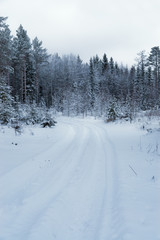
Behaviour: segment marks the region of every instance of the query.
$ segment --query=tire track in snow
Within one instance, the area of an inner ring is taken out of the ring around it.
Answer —
[[[87,215],[86,213],[85,217],[81,216],[80,212],[78,212],[79,216],[77,217],[75,221],[71,221],[71,224],[67,227],[63,229],[66,234],[65,239],[106,239],[106,237],[110,239],[118,239],[121,233],[122,229],[120,222],[122,222],[121,215],[119,211],[118,205],[114,199],[116,195],[117,188],[115,189],[114,179],[116,170],[112,171],[116,167],[115,157],[115,153],[114,149],[109,141],[108,137],[105,139],[107,134],[104,134],[104,129],[100,132],[99,128],[88,126],[90,130],[90,137],[89,137],[91,144],[89,152],[87,152],[86,156],[89,160],[89,155],[91,156],[90,150],[94,152],[92,156],[92,160],[87,167],[85,162],[84,168],[86,173],[90,171],[94,172],[92,179],[91,177],[88,185],[87,182],[89,179],[87,173],[82,179],[81,183],[83,195],[85,194],[84,188],[84,184],[86,184],[88,189],[92,189],[92,180],[94,185],[97,177],[96,174],[102,174],[102,172],[99,172],[98,166],[100,161],[106,164],[105,169],[106,173],[102,183],[103,187],[99,193],[96,185],[95,191],[103,196],[102,198],[97,196],[91,192],[89,200],[88,204],[86,198],[83,204],[87,206],[86,211],[90,208]],[[63,194],[63,191],[60,197],[61,197],[62,203],[58,203],[59,209],[63,204],[66,205],[67,200],[65,197],[66,193],[70,191],[67,187]],[[52,205],[48,211],[47,216],[53,216],[56,211]],[[50,236],[54,236],[58,239],[63,239],[64,236],[59,236],[58,231],[53,234],[51,232]],[[109,164],[106,160],[106,151],[108,156],[113,160]],[[41,235],[33,234],[31,239],[39,238]],[[47,217],[43,219],[40,225],[42,227],[45,221],[47,221]],[[104,145],[105,143],[109,148],[104,152]],[[70,189],[71,192],[76,192],[74,187]],[[75,197],[70,201],[78,201]],[[101,159],[98,158],[98,154],[103,152],[100,156]],[[93,212],[95,212],[94,208],[98,208],[96,214]],[[81,208],[80,204],[75,207],[77,208]],[[92,150],[96,147],[96,153]],[[58,225],[54,222],[53,226]],[[63,219],[68,217],[64,217],[60,217]],[[46,225],[48,225],[50,221],[48,221]],[[86,160],[84,154],[83,158]],[[108,154],[108,150],[111,152]],[[114,177],[112,174],[114,171]],[[82,213],[84,210],[82,207]],[[56,221],[54,218],[53,221]],[[115,162],[113,165],[113,161]],[[109,174],[110,170],[111,174]],[[80,191],[80,189],[77,190]],[[76,216],[76,210],[75,213]]]
[[[51,234],[47,236],[54,236],[58,239],[93,239],[95,232],[95,227],[97,214],[92,214],[96,211],[93,209],[100,205],[97,201],[97,195],[95,198],[95,191],[102,193],[97,190],[96,182],[99,177],[97,174],[97,168],[99,164],[97,161],[97,159],[99,152],[96,147],[97,139],[95,139],[92,129],[88,128],[89,134],[88,142],[87,147],[82,156],[76,156],[82,159],[80,162],[81,163],[82,169],[79,179],[78,179],[67,186],[67,188],[62,191],[59,197],[55,203],[49,208],[47,214],[42,219],[39,226],[38,231],[34,232],[29,239],[39,239],[43,233],[41,231],[42,227],[47,229],[50,222],[54,222],[54,231],[53,229],[54,234],[50,233]],[[58,220],[53,217],[55,214],[57,217],[57,209],[59,209],[62,208],[61,213],[61,227],[59,222],[57,225]],[[49,228],[46,232],[53,232]],[[67,217],[72,214],[72,219]],[[61,232],[65,232],[65,237],[63,235],[64,233],[60,234]],[[68,207],[71,211],[67,212]],[[98,200],[102,197],[99,195]],[[58,231],[60,227],[61,231]],[[44,227],[44,222],[46,223]],[[81,199],[81,202],[78,200]],[[99,210],[99,206],[97,209]]]
[[[72,172],[77,164],[73,157],[72,160],[70,157],[73,152],[74,148],[78,149],[77,143],[80,147],[83,143],[84,146],[80,148],[81,153],[82,155],[84,150],[86,139],[86,134],[78,130],[70,142],[66,144],[63,152],[63,148],[57,152],[54,158],[58,157],[56,161],[58,165],[55,173],[54,169],[49,170],[49,174],[48,179],[44,185],[40,189],[37,193],[30,197],[27,197],[27,199],[22,199],[24,200],[21,207],[20,207],[18,216],[17,216],[12,228],[13,232],[10,230],[13,240],[15,234],[15,239],[21,239],[21,237],[25,235],[38,219],[46,210],[51,203],[55,201],[57,197],[69,183],[69,179],[72,178]],[[65,174],[62,173],[66,171],[68,175],[66,177],[66,182],[64,178],[61,183],[61,179]],[[63,161],[59,164],[58,162],[61,157]],[[17,235],[17,231],[21,233],[21,236]],[[59,186],[56,189],[55,183]],[[54,153],[54,148],[50,153]],[[38,199],[42,199],[39,203]],[[52,187],[54,191],[52,193]],[[45,151],[44,155],[47,153]],[[18,191],[17,195],[20,193]],[[53,188],[55,185],[55,189]],[[63,147],[63,142],[62,145]],[[16,197],[16,192],[15,195]],[[10,228],[11,230],[11,225]]]
[[[45,152],[44,150],[43,156],[42,156],[38,154],[37,156],[37,160],[35,157],[35,161],[29,160],[16,167],[4,175],[0,178],[0,206],[3,206],[2,212],[3,214],[3,218],[1,217],[2,226],[6,224],[6,228],[5,232],[7,236],[11,233],[11,235],[13,238],[11,229],[13,224],[14,226],[15,224],[15,229],[17,228],[15,219],[18,220],[18,215],[22,217],[22,209],[25,208],[24,206],[26,199],[30,196],[27,193],[28,189],[32,188],[32,183],[33,179],[35,179],[40,176],[41,178],[43,177],[42,172],[41,170],[40,172],[39,163],[42,162],[38,159],[41,157],[45,157],[46,153],[50,152],[51,147],[49,147]],[[62,148],[62,152],[65,151],[64,152],[68,150],[69,146],[72,146],[72,142],[74,138],[74,131],[72,132],[70,127],[69,132],[65,131],[66,134],[67,132],[67,138],[65,137],[63,138],[61,143],[63,148],[64,145],[64,149]],[[59,140],[54,146],[55,150],[59,144]],[[34,211],[37,208],[33,208],[33,213]],[[3,186],[7,186],[6,190]],[[68,136],[68,132],[69,134],[70,132],[69,137]],[[41,188],[43,186],[40,186],[40,190]],[[44,174],[46,172],[44,171],[43,171]],[[36,201],[34,204],[36,205]],[[8,214],[8,218],[6,217]],[[23,223],[23,218],[22,221]]]
[[[42,161],[44,162],[45,159],[48,159],[46,155],[49,155],[53,148],[58,150],[59,155],[59,151],[64,152],[68,150],[69,150],[69,146],[72,146],[72,142],[74,138],[74,131],[70,131],[74,129],[70,128],[69,132],[71,133],[72,132],[72,134],[70,134],[70,138],[66,137],[62,139],[59,139],[59,141],[50,146],[45,150],[44,149],[43,153],[38,154],[27,161],[23,162],[23,160],[22,159],[22,163],[9,171],[1,176],[0,177],[0,199],[5,201],[8,200],[4,197],[7,195],[9,199],[13,198],[15,197],[11,194],[17,191],[19,188],[19,190],[23,189],[24,185],[28,182],[27,186],[34,177],[40,175],[40,166]],[[3,188],[4,184],[8,184],[8,189],[4,190]],[[60,145],[65,146],[64,147],[64,149],[60,150],[59,147]],[[18,181],[14,181],[14,179],[17,179],[18,177]],[[27,175],[26,173],[26,169],[28,170]],[[61,140],[62,140],[61,144],[60,143]]]
[[[68,136],[61,140],[61,139],[46,151],[35,158],[34,162],[30,161],[8,173],[6,178],[15,177],[17,172],[23,171],[24,177],[21,183],[18,184],[18,187],[8,189],[14,191],[14,196],[6,191],[4,194],[4,200],[8,199],[7,207],[14,208],[11,213],[10,223],[3,233],[3,239],[22,240],[48,239],[69,240],[75,239],[80,240],[84,239],[91,240],[102,240],[104,239],[117,240],[123,227],[119,225],[119,220],[122,216],[117,202],[119,200],[117,191],[118,185],[117,164],[116,153],[114,147],[107,134],[106,129],[96,123],[95,124],[91,121],[69,120],[65,119],[61,124],[66,126]],[[43,158],[55,160],[53,166],[49,168],[43,168],[39,169],[39,164],[43,163]],[[22,190],[21,201],[14,204],[9,202],[19,197]],[[26,170],[31,170],[30,174],[25,173]],[[35,170],[31,169],[35,166]],[[24,184],[27,187],[24,189]]]
[[[109,239],[114,240],[121,239],[122,233],[124,230],[123,219],[123,215],[121,211],[120,202],[119,190],[120,188],[119,182],[118,161],[116,150],[114,145],[110,139],[107,133],[107,129],[106,126],[100,124],[98,129],[96,125],[96,129],[100,136],[99,136],[101,140],[101,144],[103,145],[103,149],[105,157],[104,161],[105,171],[106,185],[104,191],[103,200],[101,208],[101,210],[99,218],[99,224],[97,224],[97,233],[94,238],[95,240],[100,239],[100,240],[104,239]]]

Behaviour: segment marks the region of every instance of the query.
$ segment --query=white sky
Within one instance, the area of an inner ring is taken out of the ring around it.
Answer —
[[[16,35],[16,30],[21,23],[31,39],[33,39],[36,35],[43,43],[43,47],[47,48],[49,53],[70,54],[70,53],[79,54],[84,62],[89,60],[89,58],[97,54],[101,57],[105,52],[110,59],[111,55],[115,60],[121,63],[130,65],[133,64],[138,52],[145,50],[149,52],[152,47],[160,45],[160,0],[76,0],[0,0],[0,16],[8,16],[8,22],[13,35]]]

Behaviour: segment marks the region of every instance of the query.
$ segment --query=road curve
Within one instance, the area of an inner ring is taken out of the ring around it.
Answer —
[[[115,147],[108,137],[106,126],[99,121],[74,119],[63,118],[59,121],[57,126],[53,135],[53,144],[46,149],[30,159],[10,170],[0,178],[0,203],[3,208],[2,215],[7,217],[3,217],[3,223],[1,227],[0,239],[7,240],[46,240],[104,240],[108,239],[112,240],[120,239],[123,229],[123,218],[119,207],[118,168],[118,164]]]

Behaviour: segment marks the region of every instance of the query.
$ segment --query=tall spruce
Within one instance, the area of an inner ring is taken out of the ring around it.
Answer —
[[[160,51],[159,46],[158,46],[151,48],[151,49],[148,59],[148,65],[151,66],[153,72],[154,80],[155,94],[156,100],[158,97],[159,92],[160,94]]]
[[[7,18],[3,17],[0,17],[0,79],[2,76],[3,80],[5,78],[7,83],[9,84],[9,75],[12,70],[11,65],[11,57],[12,45],[11,41],[12,37],[11,38],[10,30],[7,24],[6,23]]]
[[[94,69],[93,60],[94,59],[90,58],[89,71],[90,88],[90,102],[91,112],[92,114],[95,104],[95,89],[94,74]]]
[[[39,103],[39,88],[40,74],[40,70],[43,66],[43,65],[47,63],[49,56],[46,49],[42,47],[42,41],[39,41],[37,37],[32,41],[33,54],[34,60],[35,75],[36,81],[35,85],[36,91],[36,102]]]
[[[2,78],[1,76],[0,81],[0,122],[1,124],[5,124],[9,123],[10,119],[15,116],[15,113],[13,105],[14,101],[12,96],[11,95],[11,90],[10,86],[6,83],[5,78]]]
[[[34,92],[30,90],[33,86],[33,80],[34,82],[33,75],[34,77],[33,70],[33,60],[32,56],[30,39],[27,34],[27,31],[23,29],[23,27],[24,26],[20,25],[17,31],[16,36],[13,41],[14,49],[14,51],[13,62],[17,64],[15,65],[14,63],[16,73],[17,74],[13,76],[17,78],[17,80],[16,81],[19,87],[20,91],[19,93],[21,102],[25,102],[24,103],[27,101],[27,97],[30,98],[32,98],[31,94]]]

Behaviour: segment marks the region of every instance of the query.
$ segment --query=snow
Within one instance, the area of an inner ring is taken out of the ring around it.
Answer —
[[[0,131],[0,240],[49,240],[53,239],[60,240],[141,240],[160,240],[160,209],[159,205],[160,199],[160,132],[155,127],[146,125],[140,129],[140,123],[131,124],[127,123],[114,123],[106,124],[101,120],[97,120],[90,118],[84,119],[59,117],[57,127],[44,129],[39,127],[24,127],[21,135],[15,135],[13,128],[1,127]]]

